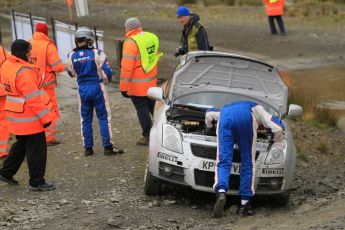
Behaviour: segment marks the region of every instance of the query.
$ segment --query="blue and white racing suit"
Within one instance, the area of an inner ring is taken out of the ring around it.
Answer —
[[[99,121],[100,131],[102,138],[102,144],[104,148],[113,146],[112,138],[111,117],[110,107],[109,105],[107,93],[105,87],[104,82],[111,78],[112,72],[111,68],[107,63],[107,59],[104,53],[99,49],[78,49],[69,53],[68,56],[68,73],[73,77],[77,77],[79,97],[79,106],[81,118],[81,133],[84,144],[84,148],[93,148],[93,130],[92,126],[93,114],[94,109],[96,110],[96,114]]]
[[[216,192],[223,189],[225,193],[229,188],[229,179],[233,157],[233,151],[235,142],[238,144],[241,156],[240,186],[239,195],[243,198],[248,199],[254,195],[254,182],[255,174],[254,165],[256,149],[256,145],[257,129],[259,124],[263,125],[267,128],[271,128],[272,132],[277,135],[283,135],[284,125],[276,118],[270,114],[261,106],[254,102],[244,101],[240,101],[225,106],[219,111],[210,111],[206,113],[205,123],[208,127],[212,126],[212,122],[218,120],[217,127],[217,158],[215,174],[215,182],[213,187]]]

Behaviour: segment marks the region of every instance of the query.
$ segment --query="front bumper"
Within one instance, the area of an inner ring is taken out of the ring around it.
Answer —
[[[214,192],[212,187],[214,182],[214,171],[216,163],[216,143],[209,141],[185,141],[183,143],[183,150],[184,154],[178,154],[158,146],[155,149],[150,147],[149,171],[154,178],[162,183],[164,183],[191,188],[195,190],[207,192]],[[263,163],[266,157],[267,153],[258,148],[255,165],[255,194],[267,196],[274,195],[282,195],[288,192],[290,186],[285,179],[286,170],[284,164],[270,165],[266,165]],[[238,195],[240,180],[239,172],[230,175],[230,188],[227,193],[231,195]],[[239,152],[235,148],[233,163],[240,162]]]

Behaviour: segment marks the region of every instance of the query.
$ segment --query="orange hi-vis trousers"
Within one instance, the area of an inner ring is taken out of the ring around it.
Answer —
[[[56,121],[55,121],[45,130],[46,136],[46,142],[52,142],[56,141]],[[51,100],[52,106],[53,104],[53,109],[58,116],[59,118],[60,116],[58,112],[58,108],[56,96],[55,91],[55,87],[53,88],[44,88],[44,90],[49,96]]]
[[[4,96],[0,96],[0,158],[2,158],[8,155],[8,147],[10,134],[7,128],[5,116],[4,105],[5,105],[6,97]]]

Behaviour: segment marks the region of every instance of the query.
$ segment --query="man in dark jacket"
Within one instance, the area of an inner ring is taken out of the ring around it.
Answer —
[[[175,57],[180,56],[178,55],[183,55],[191,51],[204,50],[211,50],[214,48],[210,46],[205,28],[199,21],[200,19],[199,15],[191,13],[188,8],[184,6],[180,6],[177,11],[177,16],[180,23],[184,27],[182,33],[180,45],[176,50]]]

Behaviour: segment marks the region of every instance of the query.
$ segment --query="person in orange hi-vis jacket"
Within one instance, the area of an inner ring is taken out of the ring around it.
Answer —
[[[275,25],[274,20],[276,20],[280,31],[281,35],[286,35],[283,21],[282,16],[284,12],[284,0],[264,0],[264,2],[266,5],[266,12],[268,17],[269,25],[271,30],[271,34],[273,35],[277,35],[277,31]]]
[[[151,99],[147,97],[147,92],[150,87],[155,87],[157,84],[157,63],[159,58],[162,54],[158,53],[159,45],[159,41],[157,36],[151,33],[142,31],[140,20],[136,18],[130,18],[125,21],[126,38],[123,45],[123,56],[121,62],[120,90],[122,95],[125,97],[131,98],[133,104],[137,112],[138,119],[142,129],[142,138],[135,144],[139,145],[143,145],[147,146],[149,143],[149,135],[152,124],[151,119],[153,112],[155,102]]]
[[[42,23],[37,23],[36,27],[36,31],[33,36],[33,38],[29,41],[32,46],[31,57],[30,62],[36,65],[39,69],[39,73],[44,76],[43,87],[51,99],[53,106],[53,108],[59,117],[57,101],[55,91],[55,87],[57,86],[57,82],[56,73],[64,71],[65,67],[64,63],[60,59],[56,46],[48,37],[48,28],[46,24]],[[60,144],[60,140],[57,140],[56,133],[56,123],[54,122],[46,131],[46,137],[47,145],[50,146]]]
[[[55,185],[45,181],[45,174],[47,155],[47,148],[45,134],[45,128],[49,127],[57,118],[57,114],[53,111],[49,96],[46,93],[41,87],[42,77],[36,69],[36,67],[28,62],[30,56],[31,44],[24,40],[18,39],[13,42],[11,46],[11,54],[2,65],[0,69],[1,82],[5,88],[6,94],[5,111],[6,121],[9,132],[15,135],[17,140],[10,148],[9,154],[0,170],[0,180],[11,185],[17,185],[19,182],[12,177],[17,173],[26,156],[30,177],[29,182],[29,189],[35,191],[46,191],[55,189]]]
[[[0,159],[7,157],[8,153],[8,148],[10,133],[9,135],[8,129],[6,125],[5,118],[5,112],[4,110],[6,98],[6,92],[4,88],[0,82]],[[6,51],[0,41],[0,68],[10,54]]]

